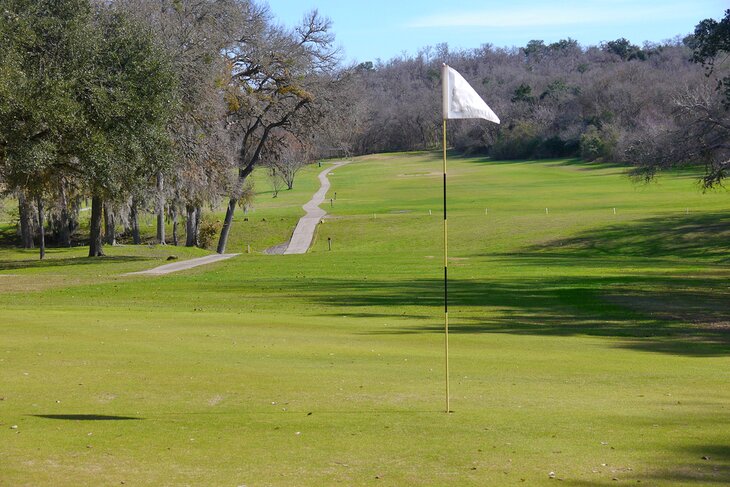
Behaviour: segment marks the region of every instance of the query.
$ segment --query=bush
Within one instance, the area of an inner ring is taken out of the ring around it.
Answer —
[[[534,156],[537,149],[541,141],[535,134],[535,129],[531,124],[525,123],[518,123],[512,128],[500,133],[499,137],[491,148],[490,153],[493,158],[498,159],[526,159]]]
[[[581,135],[580,142],[580,155],[582,159],[589,161],[613,159],[615,155],[617,143],[617,138],[613,131],[609,129],[599,129],[592,125]]]
[[[211,247],[223,224],[218,220],[214,221],[204,217],[200,223],[198,239],[200,247],[207,249]]]

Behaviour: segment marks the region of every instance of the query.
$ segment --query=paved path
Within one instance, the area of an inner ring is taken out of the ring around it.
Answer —
[[[350,161],[341,161],[335,163],[330,167],[326,169],[319,174],[319,179],[321,183],[320,189],[315,193],[310,201],[303,205],[303,209],[307,212],[305,216],[300,219],[294,231],[289,244],[283,254],[302,254],[306,253],[310,246],[317,226],[321,220],[327,213],[318,206],[323,203],[326,194],[330,187],[330,183],[327,178],[327,174],[336,168],[352,162]]]
[[[167,264],[151,269],[143,271],[129,273],[123,275],[152,275],[157,276],[188,269],[207,264],[231,258],[241,254],[214,254],[206,256]]]

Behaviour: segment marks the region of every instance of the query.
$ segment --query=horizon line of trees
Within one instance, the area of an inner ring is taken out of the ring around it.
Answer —
[[[389,151],[434,149],[440,145],[440,66],[444,61],[459,70],[504,121],[499,127],[468,120],[449,125],[449,140],[457,150],[504,160],[570,156],[631,164],[637,177],[651,178],[659,170],[681,164],[705,165],[704,186],[721,184],[729,169],[730,111],[730,9],[722,20],[703,19],[691,35],[662,43],[637,46],[622,38],[585,48],[570,38],[549,44],[535,39],[522,48],[496,48],[488,43],[476,49],[452,51],[445,43],[383,62],[343,66],[331,32],[331,22],[316,11],[305,14],[301,23],[290,29],[278,24],[263,3],[247,0],[5,0],[0,21],[0,192],[18,199],[18,233],[23,246],[30,249],[37,233],[43,259],[46,226],[59,245],[71,245],[85,201],[90,200],[89,256],[102,256],[104,243],[114,245],[121,225],[134,243],[141,243],[140,214],[156,215],[156,243],[167,243],[166,223],[172,222],[171,242],[188,244],[206,246],[217,233],[217,252],[225,252],[236,208],[252,204],[251,172],[266,165],[275,195],[284,187],[292,189],[297,170],[317,158]],[[219,228],[202,218],[204,209],[227,201],[225,218]]]

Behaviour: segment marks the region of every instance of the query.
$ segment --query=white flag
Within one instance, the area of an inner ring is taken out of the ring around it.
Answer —
[[[459,119],[482,118],[499,124],[500,120],[497,116],[462,76],[457,71],[445,64],[442,68],[443,112],[443,119]]]

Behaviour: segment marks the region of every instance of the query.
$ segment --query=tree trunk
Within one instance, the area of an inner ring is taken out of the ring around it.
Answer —
[[[113,211],[109,208],[109,204],[105,203],[103,206],[103,212],[105,227],[105,233],[104,242],[109,245],[114,246],[116,243],[115,236],[116,238],[115,225],[115,219]]]
[[[233,216],[237,203],[237,198],[231,198],[228,206],[219,241],[217,248],[217,253],[221,254],[225,253],[226,248],[230,230],[232,223]]]
[[[172,224],[173,222],[172,233],[173,245],[176,246],[178,245],[178,236],[177,232],[178,226],[178,218],[177,205],[173,204],[170,209],[172,216]]]
[[[199,245],[199,237],[201,222],[203,212],[201,206],[195,206],[195,221],[194,232],[195,246]]]
[[[61,181],[59,185],[59,201],[60,211],[59,235],[59,242],[61,246],[71,247],[71,226],[70,217],[68,209],[68,202],[63,181]]]
[[[141,240],[138,219],[138,215],[137,202],[135,198],[133,198],[130,207],[130,223],[132,236],[134,244],[137,245],[141,244]]]
[[[164,212],[165,206],[165,201],[163,192],[164,188],[164,179],[162,173],[158,171],[157,176],[158,204],[157,207],[157,240],[159,244],[164,245],[166,244],[165,239],[165,216]]]
[[[19,204],[19,220],[21,239],[22,246],[26,249],[32,249],[34,246],[33,241],[32,220],[30,206],[23,192],[20,192],[18,196]]]
[[[92,200],[91,213],[90,230],[89,257],[96,257],[104,255],[102,245],[102,212],[103,202],[100,196],[93,195]]]
[[[192,247],[197,245],[196,216],[196,210],[194,206],[190,205],[186,205],[186,247]]]
[[[44,216],[44,210],[42,198],[38,196],[37,201],[38,218],[39,226],[39,238],[40,260],[43,260],[45,256],[45,239]]]

